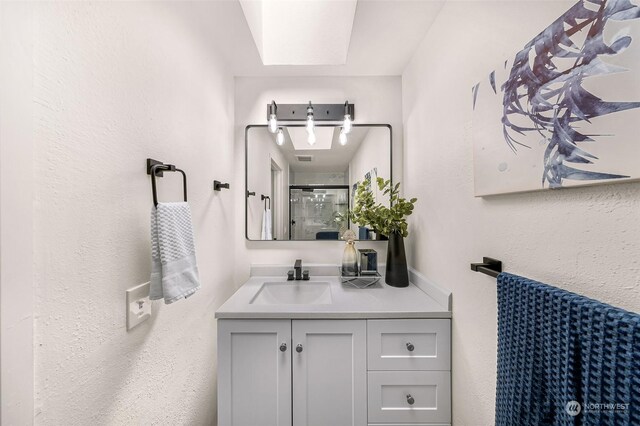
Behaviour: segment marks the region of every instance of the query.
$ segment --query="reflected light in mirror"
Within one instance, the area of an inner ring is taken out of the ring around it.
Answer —
[[[330,127],[315,127],[313,134],[316,141],[314,145],[310,145],[309,139],[310,135],[306,131],[304,127],[285,127],[283,132],[288,133],[295,150],[330,150],[332,146],[334,128]]]
[[[283,130],[281,127],[277,129],[276,142],[278,146],[282,146],[284,143],[285,139]]]
[[[345,145],[346,145],[348,140],[347,137],[347,133],[345,129],[344,128],[340,131],[339,140],[340,144],[344,146]]]

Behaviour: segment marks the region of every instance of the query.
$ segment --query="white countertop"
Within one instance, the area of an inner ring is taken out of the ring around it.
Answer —
[[[341,284],[338,276],[311,276],[311,282],[325,281],[329,283],[331,292],[332,304],[322,304],[260,305],[250,303],[264,282],[287,282],[286,277],[262,276],[253,276],[215,312],[215,318],[224,318],[247,319],[254,318],[308,319],[333,318],[366,318],[370,319],[381,318],[451,318],[451,312],[419,288],[412,284],[405,288],[397,288],[386,285],[383,278],[379,283],[365,289],[358,289],[351,286]],[[309,281],[291,281],[289,283],[303,285]]]

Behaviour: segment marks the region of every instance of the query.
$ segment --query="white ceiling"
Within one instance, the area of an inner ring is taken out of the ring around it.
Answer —
[[[219,0],[208,4],[215,9],[202,19],[201,25],[214,41],[216,49],[227,59],[227,66],[235,76],[350,76],[376,76],[401,74],[443,6],[445,0],[358,0],[345,65],[264,65],[244,14],[239,0]],[[330,4],[335,3],[336,15],[340,13],[340,2],[328,0]],[[295,0],[303,3],[307,0]]]
[[[356,0],[239,0],[245,17],[264,65],[337,65],[346,63],[356,7]]]

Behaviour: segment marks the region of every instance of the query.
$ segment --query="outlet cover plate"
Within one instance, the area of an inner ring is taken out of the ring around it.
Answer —
[[[149,298],[150,287],[150,283],[148,282],[126,290],[127,327],[127,330],[130,330],[151,317],[151,302]]]

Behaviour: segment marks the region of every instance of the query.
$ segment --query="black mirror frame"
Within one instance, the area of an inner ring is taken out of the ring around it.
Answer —
[[[249,198],[248,177],[248,138],[249,130],[253,128],[268,128],[268,124],[250,124],[245,127],[245,142],[244,146],[245,164],[244,182],[245,210],[245,240],[252,242],[297,242],[301,243],[314,242],[324,242],[335,243],[337,240],[260,240],[250,239],[248,235],[248,202]],[[359,124],[354,123],[351,127],[363,127],[386,128],[389,130],[389,154],[390,178],[393,185],[393,132],[391,124],[373,123],[375,124]],[[340,127],[338,123],[331,124],[315,123],[315,127]],[[305,127],[305,124],[286,124],[286,127]],[[377,241],[379,240],[366,240],[368,243]],[[387,241],[380,240],[382,243]],[[337,242],[341,242],[339,239]]]

